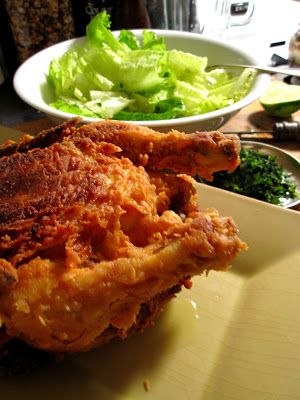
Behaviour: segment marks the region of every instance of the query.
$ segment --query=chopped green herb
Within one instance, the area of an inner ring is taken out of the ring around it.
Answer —
[[[278,205],[283,204],[283,199],[288,198],[294,199],[298,197],[297,186],[290,173],[289,175],[278,162],[275,156],[268,155],[255,150],[250,150],[242,149],[240,155],[241,163],[234,171],[230,173],[223,171],[215,173],[213,182],[200,181],[223,189]]]

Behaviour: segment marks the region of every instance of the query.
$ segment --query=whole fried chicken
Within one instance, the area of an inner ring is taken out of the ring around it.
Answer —
[[[217,132],[186,134],[175,131],[165,134],[129,123],[105,121],[77,127],[79,121],[75,119],[34,137],[24,136],[20,143],[8,142],[0,148],[0,330],[6,339],[17,337],[34,347],[50,351],[65,352],[85,351],[114,339],[127,337],[131,332],[141,330],[150,325],[164,306],[183,286],[190,287],[190,277],[211,269],[224,270],[228,264],[246,245],[239,239],[235,225],[230,217],[220,217],[215,209],[203,211],[199,207],[193,179],[186,174],[197,175],[210,179],[215,171],[235,168],[239,162],[239,140],[236,136],[229,137]]]

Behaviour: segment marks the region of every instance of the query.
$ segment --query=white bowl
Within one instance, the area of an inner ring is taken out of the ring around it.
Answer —
[[[54,91],[48,84],[46,78],[50,61],[54,58],[60,56],[70,48],[76,44],[83,43],[86,38],[77,38],[61,42],[39,52],[30,58],[21,65],[16,72],[13,80],[14,88],[16,92],[22,100],[34,108],[44,113],[56,122],[61,122],[74,116],[74,114],[64,112],[49,106],[49,104],[54,98]],[[168,49],[175,49],[192,53],[199,56],[207,56],[209,65],[221,63],[235,63],[256,65],[260,62],[252,55],[248,54],[242,50],[227,43],[205,37],[201,35],[192,33],[176,31],[160,30],[154,30],[158,36],[163,36]],[[265,74],[259,74],[255,79],[251,89],[247,95],[241,100],[231,105],[215,111],[195,116],[167,120],[145,121],[133,121],[135,123],[163,131],[167,131],[171,129],[177,129],[181,131],[188,132],[199,130],[212,130],[217,129],[242,108],[250,104],[259,98],[267,88],[269,83],[269,76]],[[82,117],[83,122],[91,122],[97,120],[94,118],[86,117]],[[141,37],[142,30],[134,30],[133,32]]]

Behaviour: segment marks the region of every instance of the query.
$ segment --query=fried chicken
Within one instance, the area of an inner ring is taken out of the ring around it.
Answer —
[[[239,251],[247,247],[237,236],[236,226],[230,217],[220,217],[216,210],[200,210],[193,179],[185,174],[199,175],[209,179],[216,170],[235,168],[239,162],[239,141],[235,136],[226,137],[219,132],[186,134],[174,131],[164,134],[128,123],[107,121],[76,127],[78,120],[73,120],[33,138],[26,135],[20,143],[6,143],[0,151],[0,324],[7,337],[17,337],[37,348],[61,352],[84,351],[118,337],[125,338],[133,331],[149,326],[164,306],[184,285],[189,286],[189,278],[211,269],[224,270]]]

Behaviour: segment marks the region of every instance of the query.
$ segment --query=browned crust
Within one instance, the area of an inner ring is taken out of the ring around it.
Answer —
[[[96,142],[105,141],[115,144],[123,150],[119,154],[128,158],[134,163],[142,165],[149,169],[161,170],[165,169],[170,170],[176,173],[184,173],[193,176],[199,174],[202,178],[211,179],[214,172],[221,170],[233,170],[239,163],[240,143],[239,138],[235,135],[224,135],[220,132],[215,131],[211,132],[201,132],[186,134],[173,130],[168,133],[160,133],[148,128],[126,123],[113,121],[103,121],[81,126],[78,130],[76,134],[87,136]]]
[[[28,374],[43,366],[54,362],[57,358],[57,354],[52,354],[45,351],[39,350],[27,345],[22,341],[18,339],[12,338],[6,335],[4,330],[0,330],[0,376],[7,375],[11,376]],[[146,303],[142,304],[135,323],[128,331],[109,326],[96,340],[93,347],[97,347],[113,341],[123,340],[133,334],[142,332],[149,327],[153,326],[158,316],[164,309],[166,305],[181,289],[181,283],[157,295]]]
[[[245,245],[238,237],[236,226],[230,217],[220,217],[215,210],[202,211],[197,202],[193,179],[181,172],[197,171],[207,177],[217,168],[230,168],[238,162],[238,147],[234,138],[228,139],[217,132],[186,135],[178,132],[163,134],[135,125],[106,121],[77,128],[74,121],[53,130],[43,132],[36,138],[21,142],[10,156],[0,158],[0,317],[8,335],[21,338],[33,346],[48,350],[70,352],[87,350],[95,345],[104,343],[104,337],[125,337],[130,331],[145,327],[160,308],[150,304],[152,299],[178,285],[186,278],[213,269],[222,271]],[[139,314],[145,303],[149,305],[148,316],[142,323]],[[161,169],[169,169],[181,175],[161,173]]]
[[[69,133],[69,129],[76,126],[80,122],[80,118],[73,118],[59,125],[49,129],[44,130],[34,137],[29,135],[24,135],[19,142],[15,142],[9,141],[0,146],[0,158],[5,156],[9,156],[16,153],[23,153],[35,148],[44,148],[48,147],[52,144],[60,141]]]

